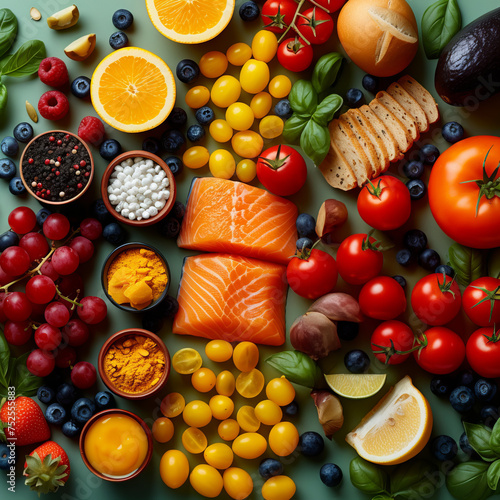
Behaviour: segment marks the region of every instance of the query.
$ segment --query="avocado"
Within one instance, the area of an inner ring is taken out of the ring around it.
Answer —
[[[456,106],[466,106],[476,110],[479,103],[491,97],[500,91],[500,7],[473,21],[453,37],[443,50],[438,62],[435,75],[435,87],[437,92],[446,103]]]

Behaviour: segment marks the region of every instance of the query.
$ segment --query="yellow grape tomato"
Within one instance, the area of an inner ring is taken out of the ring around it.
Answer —
[[[160,462],[160,474],[163,481],[169,488],[176,489],[183,485],[189,476],[189,463],[185,454],[179,450],[171,449],[164,453]]]
[[[210,445],[205,449],[204,454],[205,461],[210,465],[215,468],[224,470],[230,467],[233,461],[234,455],[232,450],[227,444],[221,443],[215,443]]]
[[[209,404],[213,417],[219,420],[224,420],[229,418],[232,414],[234,410],[234,403],[229,397],[222,395],[217,395],[210,398]]]
[[[222,149],[218,149],[210,155],[209,163],[209,167],[210,171],[214,177],[219,178],[226,179],[230,179],[234,175],[236,167],[235,160],[231,153],[229,151]]]
[[[211,92],[211,100],[217,107],[225,108],[239,99],[241,92],[241,84],[236,78],[230,75],[224,75],[218,78],[212,87]]]
[[[238,456],[245,459],[254,459],[259,457],[267,451],[267,441],[262,435],[254,432],[249,432],[240,435],[232,442],[232,451]]]
[[[220,143],[224,143],[230,140],[233,134],[233,130],[229,124],[225,120],[221,119],[217,119],[210,123],[209,132],[211,136],[215,141]]]
[[[208,149],[202,146],[193,146],[185,151],[182,158],[182,161],[185,166],[192,169],[196,169],[200,168],[204,166],[208,163],[210,155]]]
[[[238,343],[235,347],[233,351],[233,363],[237,369],[243,372],[249,372],[257,366],[259,359],[260,354],[257,345],[252,342],[247,341],[243,341]]]
[[[202,107],[206,105],[210,99],[210,92],[208,88],[204,86],[195,86],[188,90],[185,97],[185,101],[188,106],[193,109],[197,109]]]
[[[256,432],[259,430],[261,423],[257,417],[256,417],[254,408],[250,406],[245,405],[238,410],[236,418],[240,428],[247,432]]]
[[[288,96],[291,90],[292,84],[291,80],[285,75],[278,75],[270,80],[268,89],[270,94],[274,97],[280,99],[284,98]]]
[[[231,467],[223,472],[223,483],[225,491],[232,499],[239,500],[243,500],[249,497],[253,490],[253,481],[250,475],[243,469],[235,467]]]
[[[211,369],[207,368],[201,368],[192,374],[191,379],[192,386],[198,391],[204,393],[208,392],[215,387],[216,381],[216,377],[214,373]]]
[[[214,498],[219,496],[223,487],[223,480],[221,474],[212,466],[205,464],[200,464],[193,469],[190,475],[190,482],[193,488],[201,495],[208,498]]]
[[[272,379],[266,386],[266,394],[268,398],[276,403],[280,406],[285,406],[289,404],[294,400],[295,396],[295,390],[292,384],[283,376],[281,377]]]
[[[251,94],[256,94],[264,90],[269,83],[270,75],[269,66],[264,62],[253,59],[249,59],[243,66],[240,72],[240,80],[243,90]]]
[[[251,46],[254,59],[268,63],[273,59],[276,54],[278,47],[278,41],[276,36],[273,32],[264,29],[259,31],[254,35]]]
[[[179,393],[174,392],[166,395],[161,402],[160,409],[162,413],[165,417],[172,418],[177,416],[181,414],[185,407],[185,400],[183,396]]]
[[[177,351],[172,358],[172,366],[174,370],[181,374],[189,374],[193,373],[197,370],[202,366],[202,359],[200,354],[195,349],[191,348],[184,348]]]
[[[259,124],[259,132],[262,137],[266,139],[273,139],[278,137],[282,134],[284,127],[284,121],[279,117],[275,115],[270,115],[263,117]]]
[[[256,163],[250,159],[242,159],[236,166],[236,174],[238,178],[241,182],[250,183],[256,176]]]
[[[289,455],[294,452],[299,442],[299,434],[297,429],[293,423],[289,422],[280,422],[273,426],[269,434],[268,441],[269,439],[269,445],[271,449],[276,455],[284,457]]]
[[[270,94],[266,92],[259,92],[253,97],[251,101],[250,106],[254,114],[255,118],[259,119],[264,117],[268,114],[271,109],[272,105],[272,98]]]
[[[233,352],[233,348],[231,344],[224,340],[212,340],[206,344],[205,349],[205,353],[210,360],[217,362],[223,362],[228,361],[231,357]]]
[[[169,441],[173,437],[174,433],[174,426],[172,422],[168,417],[162,417],[155,420],[152,427],[152,432],[153,436],[157,442],[161,443],[165,443]]]
[[[238,435],[240,431],[240,427],[236,420],[232,419],[228,419],[221,422],[218,427],[218,433],[221,438],[226,441],[233,441]]]
[[[294,495],[296,491],[296,486],[293,480],[287,476],[281,475],[272,477],[267,480],[262,487],[262,495],[265,500],[291,500]]]
[[[280,422],[283,416],[282,409],[274,402],[270,400],[263,400],[256,405],[255,410],[255,415],[257,419],[265,425],[274,425]]]
[[[249,372],[243,372],[239,374],[236,380],[236,389],[238,393],[242,396],[246,398],[252,398],[258,396],[262,390],[264,386],[265,382],[264,376],[258,369],[254,369]]]
[[[225,117],[228,124],[234,129],[240,131],[244,130],[248,130],[252,125],[254,121],[254,115],[252,109],[247,104],[240,102],[235,102],[228,107],[226,111]]]
[[[243,158],[255,158],[262,152],[263,146],[263,139],[258,133],[251,130],[244,131],[238,132],[232,137],[231,144],[235,153]]]
[[[183,418],[185,422],[188,426],[195,427],[203,427],[209,424],[212,419],[212,413],[210,408],[208,404],[203,401],[199,400],[195,400],[188,403],[185,407],[183,413]]]
[[[226,52],[226,56],[230,64],[237,66],[241,66],[247,62],[252,56],[252,50],[250,46],[245,43],[239,42],[232,45],[228,48]]]
[[[217,375],[216,384],[216,390],[218,394],[229,397],[234,393],[235,387],[235,378],[233,374],[228,370],[224,370]]]
[[[210,78],[217,78],[225,73],[228,65],[228,61],[226,55],[219,51],[210,51],[203,55],[199,62],[199,67],[201,72],[205,77]]]
[[[181,440],[184,447],[189,453],[196,454],[202,453],[206,449],[208,442],[206,435],[199,428],[193,427],[189,427],[183,432]]]

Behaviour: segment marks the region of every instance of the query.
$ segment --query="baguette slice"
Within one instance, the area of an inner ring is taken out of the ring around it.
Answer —
[[[318,167],[328,183],[333,187],[346,191],[357,187],[357,182],[354,174],[348,163],[346,161],[340,154],[337,149],[331,146],[329,151],[322,163]]]
[[[418,140],[420,134],[419,130],[415,117],[402,106],[391,96],[385,91],[377,92],[376,98],[394,114],[408,130],[412,141]]]
[[[437,102],[427,90],[409,75],[405,75],[398,80],[401,86],[417,101],[424,111],[430,124],[437,122],[439,118],[439,111]]]
[[[402,86],[395,82],[387,88],[387,93],[390,95],[404,108],[415,118],[420,133],[428,132],[429,127],[429,122],[423,108],[418,103]]]

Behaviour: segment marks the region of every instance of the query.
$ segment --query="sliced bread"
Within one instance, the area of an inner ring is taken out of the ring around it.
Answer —
[[[354,174],[348,163],[346,161],[340,154],[337,148],[331,146],[329,151],[322,163],[318,167],[327,181],[331,186],[345,191],[353,189],[358,185]]]
[[[420,135],[419,129],[416,121],[415,117],[396,101],[391,95],[384,91],[377,92],[376,98],[394,114],[403,124],[407,129],[410,135],[412,142],[418,139]]]
[[[409,75],[405,75],[398,80],[402,87],[417,101],[424,111],[430,124],[437,122],[439,118],[439,112],[438,105],[430,93],[421,85]]]
[[[423,109],[413,97],[398,83],[394,82],[387,88],[387,93],[389,94],[404,108],[414,117],[417,123],[420,134],[429,130],[429,122]]]

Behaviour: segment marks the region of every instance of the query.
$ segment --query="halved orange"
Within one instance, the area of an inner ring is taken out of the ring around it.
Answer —
[[[146,0],[148,14],[155,28],[166,37],[176,42],[187,44],[201,43],[212,39],[222,32],[231,19],[235,6],[235,0]]]
[[[141,132],[152,129],[164,122],[174,106],[176,94],[176,90],[174,77],[169,67],[161,58],[146,50],[135,47],[126,47],[113,52],[102,60],[94,71],[91,82],[91,95],[92,103],[96,111],[105,122],[120,131],[132,133]]]

